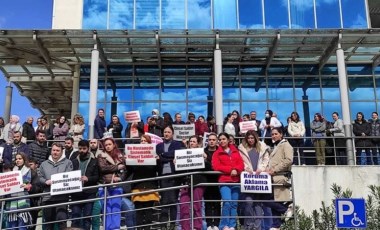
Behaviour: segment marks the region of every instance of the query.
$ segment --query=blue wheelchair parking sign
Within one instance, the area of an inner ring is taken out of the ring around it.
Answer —
[[[367,226],[366,216],[365,201],[364,199],[350,199],[344,198],[346,199],[336,199],[335,201],[336,213],[336,224],[337,228],[366,228]]]

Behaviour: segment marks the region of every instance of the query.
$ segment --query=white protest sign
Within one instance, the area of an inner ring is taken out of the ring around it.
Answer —
[[[21,171],[9,171],[11,172],[0,173],[0,196],[1,196],[14,193],[23,191],[24,190],[21,186],[23,183],[22,174],[21,176]]]
[[[126,165],[156,165],[156,145],[154,144],[127,144],[126,146],[125,144],[125,149]]]
[[[151,142],[154,144],[158,144],[163,142],[163,139],[160,137],[154,134],[146,132],[145,134],[149,135],[151,138]]]
[[[129,123],[140,122],[141,120],[140,112],[138,111],[130,111],[128,112],[124,112],[124,116],[125,120]]]
[[[178,141],[182,141],[182,139],[188,139],[192,136],[195,135],[195,124],[183,124],[179,125],[173,125],[174,132],[174,136],[173,139]]]
[[[175,170],[177,171],[186,170],[197,169],[201,169],[205,168],[205,162],[203,155],[204,151],[203,148],[195,148],[193,149],[189,149],[175,150],[175,158],[174,156],[175,162]]]
[[[59,173],[51,175],[51,187],[50,194],[53,195],[65,194],[70,193],[81,192],[82,190],[81,172],[80,170],[76,170],[76,171],[67,172],[63,173]]]
[[[0,160],[2,160],[3,156],[4,147],[0,147]]]
[[[203,146],[204,148],[207,147],[208,143],[208,138],[210,134],[211,133],[205,132],[203,138]]]
[[[250,130],[258,131],[257,130],[256,122],[254,121],[244,121],[239,123],[240,131],[241,133],[245,133]]]
[[[241,175],[241,183],[240,181],[241,187],[241,192],[244,193],[272,193],[272,186],[271,177],[268,173],[262,172],[258,175],[254,173],[252,174],[251,174],[247,172],[242,172]]]

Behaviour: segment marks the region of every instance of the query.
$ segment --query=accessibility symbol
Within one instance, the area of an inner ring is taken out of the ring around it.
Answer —
[[[367,226],[366,216],[365,201],[364,199],[336,199],[335,201],[336,213],[336,218],[337,228],[366,228]]]

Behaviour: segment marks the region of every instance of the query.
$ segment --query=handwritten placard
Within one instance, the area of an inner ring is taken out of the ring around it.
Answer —
[[[129,123],[140,122],[141,120],[140,112],[137,110],[135,111],[124,112],[124,117],[126,121],[127,122]]]
[[[256,173],[251,174],[247,172],[242,172],[241,174],[241,178],[240,182],[241,186],[241,192],[244,193],[272,193],[272,186],[271,177],[268,173],[262,172],[259,174],[254,174]]]
[[[0,173],[0,196],[1,196],[14,193],[23,191],[24,190],[21,186],[23,183],[21,172],[22,171],[9,171],[11,172]]]
[[[204,151],[203,148],[195,148],[193,149],[189,149],[175,150],[175,170],[178,171],[196,169],[201,169],[205,168],[205,162],[203,155]]]
[[[145,134],[149,135],[151,138],[152,143],[154,144],[158,144],[163,142],[163,139],[160,137],[154,134],[146,132]]]
[[[156,145],[154,144],[126,144],[125,147],[126,165],[156,165]]]
[[[74,171],[62,173],[59,173],[51,175],[51,187],[50,194],[53,195],[67,194],[70,193],[81,192],[82,190],[81,172],[80,170],[76,170]]]
[[[178,141],[182,141],[182,139],[188,139],[192,136],[195,135],[195,124],[183,124],[179,125],[173,125],[174,132],[174,136],[173,139]]]
[[[245,133],[250,130],[258,131],[257,130],[256,122],[254,121],[244,121],[239,123],[240,131],[241,133]]]

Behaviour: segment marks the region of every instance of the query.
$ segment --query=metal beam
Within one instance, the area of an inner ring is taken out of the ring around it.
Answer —
[[[373,60],[372,65],[373,68],[377,67],[380,63],[380,55],[376,55]]]
[[[54,78],[49,75],[34,75],[31,79],[28,75],[24,76],[20,75],[15,76],[11,75],[8,79],[12,82],[49,82],[51,81],[52,83],[57,82],[70,82],[70,84],[72,80],[71,76],[56,77]]]
[[[339,40],[339,36],[337,36],[332,39],[332,40],[329,47],[327,47],[325,51],[319,60],[319,72],[322,69],[332,55],[334,54],[338,44]]]
[[[281,37],[280,33],[277,33],[277,35],[274,39],[271,47],[269,51],[268,56],[266,63],[265,71],[267,71],[269,69],[269,65],[270,66],[276,52],[278,48],[279,42]]]

